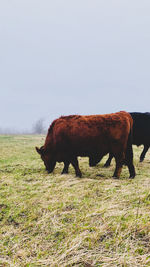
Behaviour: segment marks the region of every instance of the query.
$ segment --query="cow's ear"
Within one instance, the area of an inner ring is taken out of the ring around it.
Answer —
[[[42,153],[41,149],[37,147],[35,147],[35,148],[38,154],[39,152],[40,156]]]

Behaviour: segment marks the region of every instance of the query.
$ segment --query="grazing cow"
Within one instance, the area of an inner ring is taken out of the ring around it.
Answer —
[[[133,121],[129,113],[122,111],[117,113],[102,115],[97,115],[81,116],[79,115],[63,116],[53,121],[48,131],[44,146],[40,148],[35,147],[37,151],[41,156],[41,157],[44,162],[46,169],[49,173],[53,171],[57,162],[64,162],[64,168],[62,173],[68,173],[68,168],[70,163],[72,164],[75,170],[76,176],[81,177],[81,171],[80,171],[77,156],[85,157],[89,157],[91,160],[91,167],[92,165],[92,159],[101,156],[101,158],[105,155],[110,152],[114,155],[116,162],[116,166],[113,177],[119,178],[121,171],[123,163],[125,160],[130,174],[130,178],[135,177],[135,170],[133,164],[133,156],[131,138],[131,133],[132,129]]]
[[[140,162],[142,162],[143,161],[148,150],[150,146],[150,113],[146,112],[147,113],[133,112],[129,114],[132,116],[133,122],[133,132],[132,143],[137,146],[144,145],[143,151],[142,152],[140,156]],[[108,159],[104,165],[104,167],[106,167],[110,166],[111,161],[113,157],[113,154],[110,153]],[[95,165],[98,163],[96,158],[95,161]],[[99,159],[100,159],[99,161],[101,160],[101,156]]]

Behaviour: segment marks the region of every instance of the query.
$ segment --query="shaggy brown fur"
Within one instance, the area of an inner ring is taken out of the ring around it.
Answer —
[[[53,121],[48,131],[44,146],[40,148],[36,148],[37,152],[40,154],[48,172],[52,172],[55,166],[56,162],[64,162],[64,168],[62,173],[68,173],[68,169],[70,162],[75,169],[76,175],[77,176],[81,177],[81,172],[79,168],[77,156],[83,156],[90,157],[90,164],[92,167],[92,159],[97,159],[98,160],[109,152],[110,152],[114,155],[116,162],[116,168],[113,176],[118,178],[120,176],[122,165],[125,160],[130,172],[130,177],[134,177],[135,173],[133,163],[133,156],[132,149],[131,134],[133,122],[131,117],[129,113],[122,111],[121,112],[109,114],[101,115],[95,115],[81,116],[79,115],[63,116]]]

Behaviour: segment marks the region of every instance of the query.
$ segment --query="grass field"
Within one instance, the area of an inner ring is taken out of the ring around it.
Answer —
[[[100,266],[104,267],[119,266],[126,267],[130,266],[135,267],[150,266],[150,152],[148,152],[143,163],[139,163],[139,157],[142,147],[134,147],[134,162],[137,174],[134,180],[128,178],[129,174],[127,168],[124,166],[120,179],[116,180],[111,177],[114,170],[114,160],[109,169],[102,168],[106,157],[99,163],[97,167],[89,168],[87,158],[80,158],[80,167],[83,174],[83,178],[75,178],[74,168],[70,167],[68,175],[61,175],[63,164],[57,164],[53,174],[47,174],[42,161],[33,147],[43,145],[46,136],[0,136],[0,266],[75,266],[85,267]]]

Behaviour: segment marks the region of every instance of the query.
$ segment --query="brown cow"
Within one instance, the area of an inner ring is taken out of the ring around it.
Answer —
[[[116,161],[116,167],[113,176],[115,178],[119,178],[121,171],[123,163],[125,163],[128,167],[130,175],[130,179],[135,177],[135,171],[133,163],[133,155],[131,137],[132,128],[133,122],[130,114],[122,110],[121,112],[109,114],[101,115],[97,115],[81,116],[79,115],[63,116],[53,121],[48,131],[44,146],[40,148],[35,147],[37,151],[41,156],[41,157],[44,162],[46,169],[49,173],[53,171],[57,162],[64,162],[64,168],[62,173],[68,173],[68,168],[70,163],[72,164],[76,172],[76,176],[81,177],[81,170],[80,172],[77,156],[85,157],[89,157],[92,165],[92,157],[95,163],[95,158],[97,157],[99,162],[100,155],[102,157],[109,152],[113,153]]]

